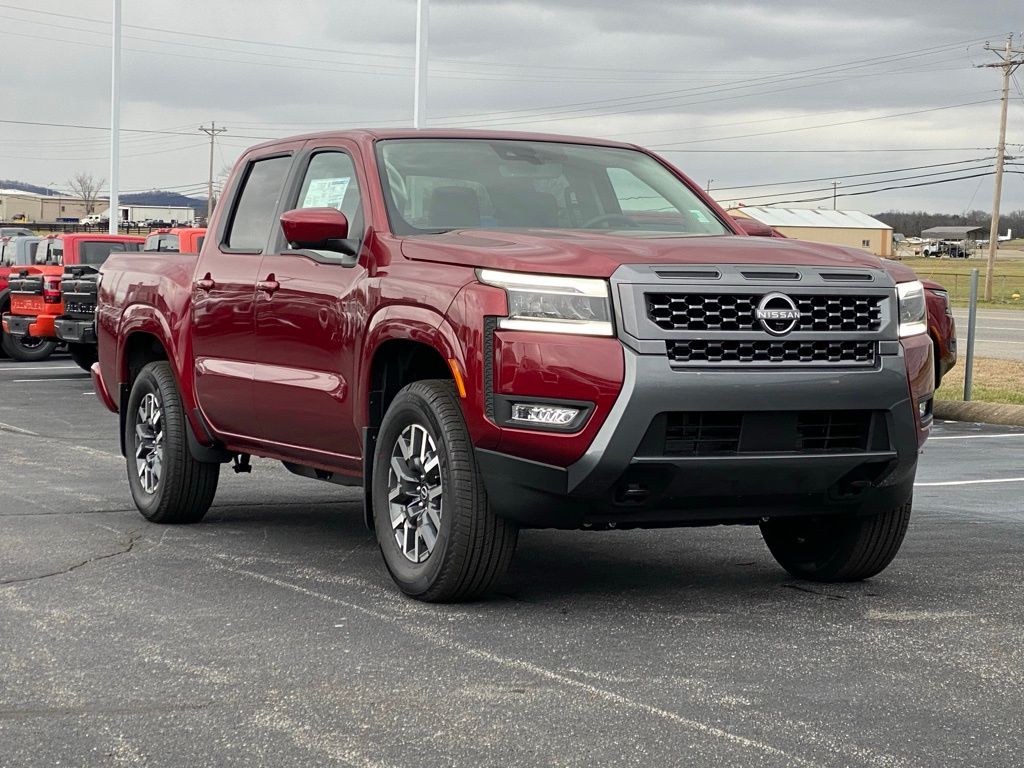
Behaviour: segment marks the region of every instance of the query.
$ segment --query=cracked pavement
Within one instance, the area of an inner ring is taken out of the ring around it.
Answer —
[[[216,505],[199,526],[165,527],[148,524],[130,504],[114,419],[94,398],[86,375],[57,358],[29,373],[5,360],[0,368],[0,766],[488,766],[1015,766],[1024,750],[1024,481],[1024,430],[941,423],[922,461],[915,510],[903,552],[883,575],[862,584],[820,585],[794,581],[776,566],[753,527],[603,533],[525,531],[511,571],[490,599],[468,605],[430,606],[404,599],[394,589],[362,520],[358,492],[293,476],[272,462],[254,459],[251,477],[224,471]],[[969,486],[934,483],[1004,479]]]

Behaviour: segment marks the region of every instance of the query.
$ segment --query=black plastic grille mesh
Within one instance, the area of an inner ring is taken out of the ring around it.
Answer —
[[[763,331],[761,324],[755,317],[755,309],[763,294],[676,294],[650,293],[646,295],[648,317],[663,330],[686,331],[708,330],[713,331]],[[827,295],[792,295],[793,299],[802,315],[794,330],[807,331],[877,331],[881,326],[883,296],[869,296],[845,294]]]
[[[850,411],[811,411],[756,413],[734,412],[672,412],[664,415],[664,422],[655,421],[650,430],[664,430],[663,456],[705,456],[773,452],[827,453],[859,452],[869,449],[873,412],[855,410]],[[754,429],[745,435],[744,427],[752,420]]]
[[[871,365],[875,362],[876,343],[872,341],[844,340],[805,340],[783,339],[739,340],[700,340],[667,341],[667,352],[671,362],[683,364],[811,364],[834,364]]]

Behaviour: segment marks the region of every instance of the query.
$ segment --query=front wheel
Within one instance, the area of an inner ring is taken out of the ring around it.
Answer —
[[[220,464],[198,462],[189,451],[186,429],[189,429],[175,380],[168,361],[151,362],[141,370],[133,383],[124,420],[127,469],[132,496],[139,511],[149,520],[156,523],[173,524],[195,523],[202,519],[212,503],[218,484]]]
[[[497,517],[489,508],[485,489],[456,393],[450,381],[431,380],[412,383],[399,392],[386,412],[376,443],[372,485],[372,498],[376,535],[386,566],[401,591],[422,601],[440,602],[467,600],[486,592],[507,569],[518,538],[515,524]]]
[[[905,503],[888,512],[865,517],[824,518],[769,520],[760,524],[761,532],[770,551],[780,565],[797,578],[821,582],[840,582],[867,579],[879,573],[889,565],[899,550],[907,529],[911,513],[912,499],[908,499]]]
[[[76,364],[84,370],[89,371],[93,363],[97,362],[98,358],[96,345],[92,344],[68,343],[68,354]]]

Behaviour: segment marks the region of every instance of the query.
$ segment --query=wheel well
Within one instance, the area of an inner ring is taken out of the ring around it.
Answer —
[[[428,379],[452,379],[452,373],[447,362],[436,349],[426,344],[405,340],[392,340],[382,344],[375,353],[371,368],[369,392],[369,427],[378,428],[390,403],[403,387],[413,382]]]
[[[139,332],[129,336],[125,343],[125,353],[124,357],[127,376],[126,384],[130,387],[135,378],[144,366],[151,362],[169,359],[165,348],[156,337],[148,333]]]

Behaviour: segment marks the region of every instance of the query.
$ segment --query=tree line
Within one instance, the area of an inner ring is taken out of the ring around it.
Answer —
[[[983,234],[979,235],[979,239],[987,239],[991,220],[990,214],[980,209],[959,214],[943,214],[920,211],[890,211],[874,214],[874,217],[893,228],[894,233],[901,233],[907,236],[919,236],[924,229],[940,226],[977,226],[982,228]],[[1008,213],[1003,213],[1000,217],[999,233],[1005,236],[1007,229],[1012,229],[1015,238],[1024,237],[1024,208]]]

